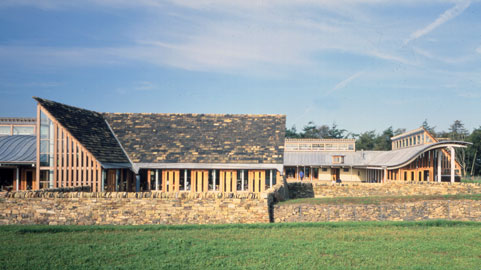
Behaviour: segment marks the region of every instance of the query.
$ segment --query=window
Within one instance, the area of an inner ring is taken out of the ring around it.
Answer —
[[[286,144],[286,150],[291,151],[299,150],[298,144]]]
[[[311,149],[311,145],[309,144],[299,144],[299,150],[309,150]]]
[[[312,144],[312,150],[324,150],[324,144]]]
[[[326,150],[335,150],[335,145],[331,144],[326,144],[325,147]]]
[[[286,170],[286,174],[287,178],[295,178],[296,169],[292,167],[287,167]]]
[[[348,150],[354,150],[354,144],[349,144],[348,146]]]
[[[13,135],[35,135],[34,128],[33,126],[14,126],[13,129]]]
[[[0,135],[11,135],[11,126],[0,126]]]
[[[413,144],[416,145],[416,137],[414,136],[413,140]]]
[[[313,177],[314,179],[318,179],[319,177],[319,168],[313,168]]]
[[[349,172],[351,170],[348,168],[343,168],[343,172]]]
[[[344,156],[333,156],[333,164],[343,164],[344,162]]]
[[[340,144],[339,147],[340,150],[347,150],[348,149],[348,145],[346,144]]]
[[[53,148],[54,144],[53,142],[54,138],[53,133],[54,128],[53,123],[42,111],[40,114],[40,166],[46,166],[48,167],[53,166]]]
[[[323,173],[324,172],[327,172],[328,170],[328,168],[322,168]]]

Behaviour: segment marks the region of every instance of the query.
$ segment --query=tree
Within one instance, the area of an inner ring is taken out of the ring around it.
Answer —
[[[474,129],[472,133],[466,138],[467,141],[472,143],[472,145],[469,145],[466,150],[467,168],[468,171],[469,169],[469,174],[473,176],[476,175],[480,175],[481,173],[481,127],[477,128],[479,129]]]
[[[313,121],[311,121],[303,128],[303,132],[300,134],[302,138],[320,138],[318,132],[318,130],[316,126]]]
[[[450,126],[449,131],[449,138],[453,140],[457,140],[464,141],[469,132],[464,128],[464,124],[459,120],[455,120],[453,124]]]
[[[428,131],[432,136],[436,137],[435,127],[436,126],[432,127],[428,124],[427,119],[425,119],[422,124],[422,127]]]
[[[290,129],[286,128],[285,135],[286,138],[299,138],[301,137],[300,134],[297,133],[297,130],[294,124]]]
[[[393,134],[395,136],[402,134],[406,132],[406,129],[404,128],[399,128],[395,130]]]
[[[375,145],[376,137],[375,129],[371,131],[369,131],[361,133],[356,141],[356,149],[359,150],[373,150]]]
[[[464,128],[464,124],[459,120],[455,120],[451,126],[450,125],[448,136],[451,140],[464,141],[468,134],[468,131]],[[466,174],[466,170],[467,166],[466,161],[466,149],[464,148],[458,148],[456,152],[456,159],[459,163],[461,167],[462,171],[462,175],[465,176]]]
[[[328,130],[328,134],[327,138],[336,139],[338,139],[345,138],[344,134],[347,133],[347,130],[338,128],[336,123],[333,123],[331,128]]]
[[[392,149],[391,138],[392,136],[393,138],[394,134],[392,126],[384,130],[382,134],[376,137],[375,142],[374,150],[386,150],[384,151],[390,150]]]

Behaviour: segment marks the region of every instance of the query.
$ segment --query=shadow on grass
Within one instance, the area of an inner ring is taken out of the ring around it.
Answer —
[[[57,233],[111,231],[147,231],[170,230],[208,230],[253,229],[273,229],[306,228],[334,228],[357,227],[444,227],[467,226],[481,227],[481,222],[465,221],[435,220],[427,221],[378,221],[356,222],[332,222],[310,223],[278,223],[256,224],[231,224],[209,225],[140,225],[134,226],[130,225],[126,226],[118,225],[59,225],[55,226],[43,225],[12,225],[0,226],[0,232],[9,232],[22,234],[35,233]]]

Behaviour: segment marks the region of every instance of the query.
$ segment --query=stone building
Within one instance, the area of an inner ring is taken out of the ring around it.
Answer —
[[[36,179],[33,185],[35,189],[46,188],[81,186],[90,186],[93,191],[142,191],[155,190],[167,192],[183,191],[200,192],[213,191],[234,192],[239,191],[262,192],[276,184],[282,171],[285,124],[285,116],[279,115],[182,114],[118,113],[100,113],[39,98],[34,98],[38,102],[37,117],[37,139]]]
[[[455,159],[455,148],[466,147],[468,143],[464,142],[447,140],[439,141],[423,128],[415,129],[391,138],[392,144],[392,151],[355,151],[355,139],[286,139],[285,143],[284,166],[284,171],[288,181],[298,181],[302,180],[315,181],[333,181],[340,180],[344,182],[383,182],[392,180],[399,181],[449,181],[453,182],[460,181],[460,164]]]

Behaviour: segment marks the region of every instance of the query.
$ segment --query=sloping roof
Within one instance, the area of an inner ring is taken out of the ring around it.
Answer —
[[[264,164],[282,164],[284,151],[285,121],[285,115],[243,115],[221,114],[172,114],[106,113],[104,115],[131,159],[135,163],[225,163]]]
[[[451,146],[456,147],[463,147],[471,143],[466,142],[455,141],[444,141],[435,143],[416,146],[390,151],[382,151],[369,160],[369,166],[379,166],[391,168],[400,166],[406,163],[415,158],[421,154],[430,150],[443,148]]]
[[[15,135],[11,136],[0,136],[0,163],[11,163],[15,164],[30,163],[35,163],[36,159],[36,137],[28,135]]]
[[[433,149],[444,148],[449,146],[462,147],[470,143],[454,141],[444,141],[442,142],[424,145],[420,145],[406,148],[389,151],[367,151],[345,152],[306,152],[300,151],[286,152],[284,156],[284,166],[342,166],[365,167],[384,167],[391,168],[403,165],[425,152]],[[332,156],[338,156],[343,154],[344,158],[344,164],[333,164]]]
[[[34,97],[39,103],[45,109],[64,127],[101,163],[129,163],[128,157],[126,156],[118,142],[111,131],[102,114],[92,111],[71,106],[52,101]]]

